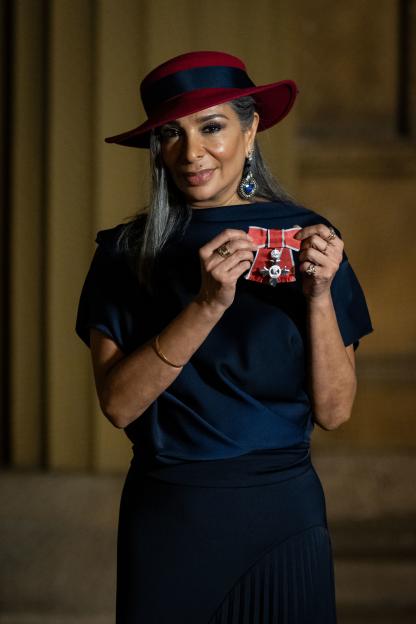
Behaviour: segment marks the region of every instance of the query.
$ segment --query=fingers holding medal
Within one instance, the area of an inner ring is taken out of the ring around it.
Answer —
[[[222,257],[225,258],[231,255],[232,253],[231,249],[230,248],[227,243],[224,243],[224,244],[214,250],[217,253]]]
[[[207,269],[211,271],[217,269],[222,272],[228,272],[237,269],[239,273],[249,269],[257,247],[247,233],[243,231],[229,229],[223,231],[219,236],[212,240],[208,247]],[[220,242],[218,246],[213,245]]]
[[[304,277],[303,283],[303,287],[305,295],[315,296],[323,293],[329,290],[330,286],[342,260],[343,252],[343,242],[337,235],[333,227],[321,223],[316,225],[308,226],[299,231],[295,238],[301,241],[301,245],[299,254],[300,270]]]
[[[235,293],[237,279],[249,270],[257,247],[246,231],[229,228],[223,231],[202,247],[199,252],[201,267],[201,291],[197,299],[226,308],[232,303]]]

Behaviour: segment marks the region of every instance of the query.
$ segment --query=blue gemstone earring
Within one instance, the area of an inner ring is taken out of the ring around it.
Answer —
[[[256,181],[251,170],[251,166],[253,157],[251,151],[247,157],[244,164],[242,180],[241,181],[238,188],[238,193],[241,198],[246,199],[251,199],[255,194],[258,186]]]

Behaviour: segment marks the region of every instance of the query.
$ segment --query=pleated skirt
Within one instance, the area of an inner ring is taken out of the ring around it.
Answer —
[[[336,616],[333,563],[326,516],[324,493],[308,452],[300,448],[251,453],[234,459],[183,463],[144,474],[133,461],[126,479],[121,499],[118,536],[117,594],[117,624],[336,624]]]

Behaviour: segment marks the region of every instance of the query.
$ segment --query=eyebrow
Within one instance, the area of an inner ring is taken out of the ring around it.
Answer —
[[[203,123],[207,121],[211,120],[215,118],[223,118],[228,120],[229,119],[226,115],[218,113],[213,113],[215,114],[206,115],[195,118],[198,123]],[[165,123],[162,127],[173,126],[180,126],[180,124],[178,120],[173,120],[170,122]]]
[[[216,113],[208,115],[195,118],[199,122],[203,122],[211,120],[215,118],[222,118],[227,119],[229,118],[225,115],[219,113],[215,114]]]

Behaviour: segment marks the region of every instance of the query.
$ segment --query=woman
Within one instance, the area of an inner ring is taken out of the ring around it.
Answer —
[[[354,351],[360,338],[372,330],[363,293],[345,255],[339,234],[325,219],[291,201],[278,186],[263,163],[255,134],[280,121],[292,108],[297,86],[288,80],[256,88],[239,59],[221,52],[194,52],[171,59],[154,70],[142,81],[141,96],[149,119],[140,126],[106,141],[134,147],[150,147],[153,190],[148,214],[97,234],[98,246],[82,292],[77,321],[77,332],[91,349],[97,391],[102,411],[116,427],[124,428],[133,443],[134,455],[123,491],[120,512],[118,542],[117,624],[290,623],[324,624],[336,622],[332,560],[322,488],[310,460],[309,443],[314,423],[329,431],[349,419],[355,393]]]

